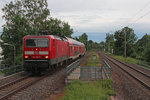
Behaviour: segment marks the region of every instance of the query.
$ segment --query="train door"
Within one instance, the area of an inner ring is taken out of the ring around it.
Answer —
[[[70,48],[69,52],[70,50],[70,57],[73,56],[73,46],[69,46]]]
[[[56,59],[58,56],[58,45],[56,45]]]

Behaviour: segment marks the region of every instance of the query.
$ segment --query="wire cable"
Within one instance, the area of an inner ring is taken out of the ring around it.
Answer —
[[[150,14],[150,11],[148,11],[148,12],[141,16],[132,23],[126,26],[131,26],[138,21],[143,18],[147,15]]]
[[[148,12],[138,18],[131,23],[126,26],[131,26],[138,21],[143,18],[150,13],[150,11],[148,11]],[[150,3],[150,1],[143,6],[145,7],[143,7],[136,13],[132,19],[137,15],[143,11],[144,11],[144,10]]]
[[[150,1],[144,5],[134,16],[134,17],[143,11],[144,11],[144,10],[150,3]]]

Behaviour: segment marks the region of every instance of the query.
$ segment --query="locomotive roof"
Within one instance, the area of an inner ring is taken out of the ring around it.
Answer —
[[[62,37],[54,35],[28,35],[23,38],[38,38],[42,37],[40,38],[47,37],[51,37],[53,39],[62,40],[67,42],[67,41],[66,37]]]
[[[50,37],[52,35],[27,35],[23,37],[26,38],[36,38],[43,37],[41,38],[46,37]]]
[[[75,45],[79,45],[86,46],[84,44],[73,39],[68,37],[62,37],[54,35],[28,35],[23,38],[37,38],[42,37],[40,38],[45,37],[50,37],[54,39],[61,40],[68,42],[71,44]]]

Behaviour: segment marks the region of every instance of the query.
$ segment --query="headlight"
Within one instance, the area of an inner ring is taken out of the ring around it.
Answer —
[[[28,57],[29,56],[25,56],[26,60]]]
[[[48,59],[48,56],[45,56],[46,59]]]

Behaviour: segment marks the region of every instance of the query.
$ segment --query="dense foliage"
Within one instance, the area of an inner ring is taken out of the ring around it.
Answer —
[[[6,4],[4,8],[2,10],[4,14],[3,17],[4,18],[6,22],[3,26],[3,32],[1,35],[1,40],[4,42],[0,43],[3,50],[2,56],[3,54],[4,56],[4,63],[8,65],[13,65],[14,57],[14,47],[16,48],[15,52],[16,56],[16,64],[22,64],[22,38],[26,35],[54,34],[55,35],[71,37],[72,33],[73,35],[73,30],[68,23],[60,20],[59,19],[50,17],[50,10],[47,8],[48,6],[47,0],[16,0],[16,2],[12,2],[12,1],[8,4]],[[96,50],[102,50],[119,55],[124,56],[125,40],[125,34],[126,36],[126,55],[129,57],[137,58],[138,59],[148,61],[150,62],[150,35],[145,35],[140,39],[137,42],[137,37],[135,34],[133,29],[128,27],[125,27],[120,30],[115,31],[114,34],[106,33],[106,42],[103,41],[99,43],[95,42],[91,40],[88,40],[88,37],[86,33],[84,33],[80,36],[75,38],[77,40],[85,44],[86,48],[87,51]],[[3,43],[6,43],[11,44],[9,45],[4,45]]]
[[[50,12],[48,8],[47,9],[48,5],[47,0],[16,0],[16,2],[11,1],[10,3],[5,5],[5,6],[2,10],[4,14],[3,17],[4,18],[6,22],[3,26],[3,32],[1,35],[1,40],[4,42],[2,43],[1,44],[3,51],[2,55],[4,55],[4,61],[3,63],[10,65],[12,65],[14,57],[14,47],[16,48],[15,52],[16,56],[16,64],[21,64],[22,62],[22,38],[26,35],[31,35],[48,34],[52,34],[71,37],[72,32],[73,34],[73,29],[71,29],[69,24],[56,18],[48,17],[50,16]],[[3,43],[7,43],[11,45],[4,45]],[[42,30],[47,30],[44,32],[40,30]]]
[[[150,35],[145,34],[141,39],[139,39],[135,45],[135,49],[136,53],[137,56],[136,56],[138,59],[145,60],[149,62],[150,62]]]
[[[112,34],[106,33],[106,43],[105,41],[106,45],[105,43],[106,46],[105,47],[106,51],[111,52],[112,52],[114,45],[114,35]]]
[[[87,58],[86,62],[86,66],[89,67],[101,67],[101,65],[102,65],[99,57],[97,52],[91,52],[91,55]],[[93,58],[94,55],[95,58]]]
[[[133,29],[128,27],[125,27],[120,30],[115,31],[114,34],[111,34],[107,33],[106,36],[106,42],[101,45],[105,45],[100,47],[103,48],[105,48],[106,52],[108,52],[112,53],[112,52],[112,48],[114,52],[113,52],[115,55],[119,55],[124,56],[125,48],[125,34],[126,36],[126,53],[127,57],[131,57],[150,62],[150,35],[145,34],[142,38],[137,41],[137,37],[136,34],[135,34]]]
[[[84,33],[80,36],[75,38],[77,40],[85,44],[86,49],[87,51],[100,50],[100,43],[95,42],[91,40],[88,40],[88,37],[86,33]]]
[[[80,81],[76,80],[74,81],[65,88],[65,96],[61,99],[64,100],[109,100],[109,96],[115,95],[115,91],[114,93],[111,83],[112,85],[112,81],[110,79],[106,79],[106,80],[99,81],[95,81],[87,83],[84,83]]]

